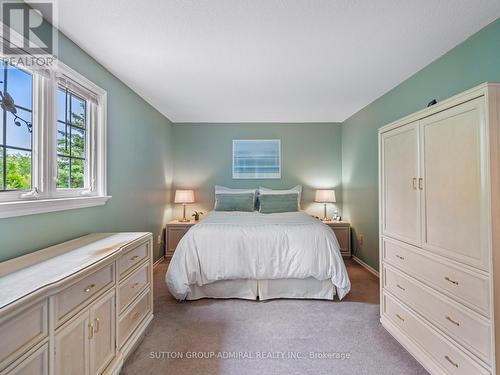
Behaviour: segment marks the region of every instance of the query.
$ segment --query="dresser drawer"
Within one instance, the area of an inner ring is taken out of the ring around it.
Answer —
[[[149,257],[150,255],[149,242],[145,242],[140,245],[139,246],[128,251],[122,255],[120,257],[117,261],[118,274],[119,274],[121,278],[133,267]]]
[[[422,250],[384,238],[382,242],[382,255],[384,261],[401,269],[418,279],[431,286],[438,289],[444,293],[488,317],[490,313],[489,292],[489,278],[479,274],[451,264],[442,262],[436,258],[422,254]]]
[[[432,357],[437,365],[445,370],[445,372],[453,375],[490,374],[490,372],[478,364],[474,360],[459,349],[436,330],[420,319],[409,309],[405,307],[387,294],[383,293],[383,315],[410,337],[431,357]]]
[[[414,279],[388,266],[384,266],[383,271],[383,283],[384,288],[403,301],[467,348],[487,363],[491,363],[491,337],[490,324],[489,320],[435,291]]]
[[[49,371],[48,366],[48,344],[45,344],[40,348],[26,358],[21,359],[0,374],[11,375],[47,375]]]
[[[334,232],[337,239],[340,247],[340,251],[342,256],[350,256],[350,228],[348,227],[342,227],[330,226]]]
[[[121,319],[120,318],[119,325],[118,346],[121,348],[128,338],[138,326],[150,310],[150,293],[146,292],[132,305]]]
[[[137,270],[119,286],[118,303],[118,311],[121,313],[124,308],[131,303],[131,302],[144,288],[150,281],[150,267],[149,263],[143,266]]]
[[[62,324],[71,314],[76,308],[82,308],[90,302],[92,298],[103,292],[114,284],[114,272],[113,265],[109,265],[95,272],[60,292],[55,297],[55,305],[56,317],[58,325]]]
[[[40,342],[48,336],[48,304],[46,298],[45,300],[9,316],[1,321],[0,326],[1,339],[0,350],[0,369],[3,369],[25,352]]]

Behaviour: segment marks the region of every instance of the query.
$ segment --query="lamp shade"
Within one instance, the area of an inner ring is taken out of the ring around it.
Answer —
[[[174,203],[193,203],[195,202],[194,195],[194,191],[192,190],[176,190]]]
[[[315,202],[324,203],[334,203],[336,202],[335,191],[333,190],[316,190],[315,201]]]

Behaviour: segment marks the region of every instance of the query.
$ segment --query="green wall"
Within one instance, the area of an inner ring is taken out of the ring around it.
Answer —
[[[92,232],[123,231],[146,231],[153,232],[155,237],[155,258],[159,257],[160,249],[156,242],[164,223],[170,219],[170,189],[172,182],[171,123],[162,115],[68,39],[62,35],[59,38],[59,54],[62,61],[107,91],[108,95],[107,173],[108,193],[112,198],[105,206],[4,219],[0,219],[0,261],[18,256]]]
[[[341,125],[333,123],[274,123],[202,124],[182,123],[173,125],[174,179],[174,187],[195,189],[197,203],[187,207],[190,215],[194,209],[208,210],[213,208],[214,200],[214,185],[218,184],[238,188],[265,186],[271,188],[288,188],[302,183],[304,189],[301,207],[313,214],[322,215],[322,205],[313,202],[315,188],[335,188],[338,202],[342,202],[341,179]],[[232,140],[237,138],[250,139],[281,139],[282,163],[282,178],[278,180],[232,180]],[[181,215],[182,208],[178,204],[173,211],[176,217]],[[330,214],[333,213],[333,204],[330,208]]]
[[[484,82],[500,82],[500,20],[498,19],[474,35],[348,119],[342,124],[342,167],[343,207],[344,217],[351,221],[357,236],[364,235],[364,243],[362,247],[354,240],[356,255],[372,267],[378,270],[378,170],[377,157],[378,153],[377,132],[380,127],[386,124],[425,107],[430,100],[435,98],[439,101]]]

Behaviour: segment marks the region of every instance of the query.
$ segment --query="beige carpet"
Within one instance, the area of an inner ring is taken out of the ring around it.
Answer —
[[[320,374],[426,374],[425,370],[382,328],[379,322],[379,302],[378,279],[352,261],[347,261],[353,289],[343,302],[304,300],[276,300],[264,302],[237,300],[204,300],[178,303],[169,294],[164,285],[164,277],[167,264],[162,262],[155,270],[155,317],[148,333],[136,351],[129,357],[122,374],[131,375],[162,374],[185,375],[192,374],[215,375]]]

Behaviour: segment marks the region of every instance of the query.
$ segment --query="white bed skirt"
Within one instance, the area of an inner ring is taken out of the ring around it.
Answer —
[[[319,281],[312,277],[304,279],[280,279],[258,280],[223,280],[201,286],[195,285],[190,286],[191,291],[188,293],[187,300],[195,300],[203,298],[236,298],[254,300],[266,300],[280,298],[309,299],[320,299],[333,300],[335,294],[335,288],[332,282],[328,280]]]

